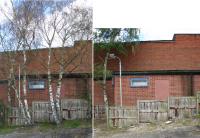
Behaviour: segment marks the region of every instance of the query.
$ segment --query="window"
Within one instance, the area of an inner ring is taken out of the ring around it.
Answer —
[[[43,80],[32,80],[28,82],[28,85],[29,89],[45,89],[45,81]]]
[[[147,87],[148,85],[148,79],[146,78],[132,78],[130,81],[131,88],[132,87]]]

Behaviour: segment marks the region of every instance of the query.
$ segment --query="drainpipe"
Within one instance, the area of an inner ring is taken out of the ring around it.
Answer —
[[[19,91],[18,89],[19,95],[19,100],[20,98],[20,92],[21,94],[20,87],[20,80],[21,82],[20,73],[21,73],[20,70],[20,63],[19,65],[19,72],[18,76],[19,74],[18,79],[18,84],[19,86],[18,87]],[[19,101],[19,109],[20,107],[20,99]]]
[[[193,75],[190,75],[190,92],[191,96],[194,96],[193,89]]]

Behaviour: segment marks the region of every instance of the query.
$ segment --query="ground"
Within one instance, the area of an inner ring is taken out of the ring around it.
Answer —
[[[54,125],[56,124],[44,123],[34,124],[34,126],[24,127],[1,127],[0,130],[0,138],[75,138],[90,138],[92,137],[91,120],[67,120],[69,121],[65,121],[59,126]]]
[[[127,138],[125,137],[132,138],[200,138],[200,132],[199,119],[195,118],[191,119],[187,118],[189,119],[176,120],[169,124],[164,123],[166,122],[149,123],[145,123],[137,125],[127,128],[107,128],[105,124],[106,123],[102,123],[103,120],[101,120],[95,121],[95,127],[94,132],[95,138]]]

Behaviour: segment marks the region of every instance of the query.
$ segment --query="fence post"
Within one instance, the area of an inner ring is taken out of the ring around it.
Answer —
[[[106,115],[107,127],[109,127],[109,109],[107,105],[106,106]]]
[[[168,114],[167,118],[171,117],[170,116],[170,97],[168,95],[168,100],[167,104],[168,108],[167,106],[168,112],[167,110]]]
[[[35,122],[34,115],[35,112],[34,107],[34,102],[32,102],[32,118],[33,124]]]
[[[140,120],[139,113],[139,100],[137,100],[137,115],[138,115],[137,119],[139,121],[137,121],[139,125],[140,121],[139,118]]]
[[[196,111],[198,116],[199,112],[199,93],[197,93],[196,98],[197,105],[196,106],[197,110]]]

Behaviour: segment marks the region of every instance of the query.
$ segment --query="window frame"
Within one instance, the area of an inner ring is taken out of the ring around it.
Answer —
[[[149,78],[145,77],[143,78],[131,78],[130,81],[130,87],[133,88],[147,88],[149,85]],[[145,80],[146,81],[146,85],[145,85],[141,86],[143,85],[139,86],[135,86],[131,85],[134,83],[132,81],[134,80],[139,80],[137,81],[141,80]]]
[[[30,79],[32,80],[28,80],[28,89],[31,90],[42,90],[46,89],[46,81],[42,79],[43,80],[34,80]],[[44,87],[42,88],[30,88],[30,83],[33,82],[43,82],[44,83]]]

